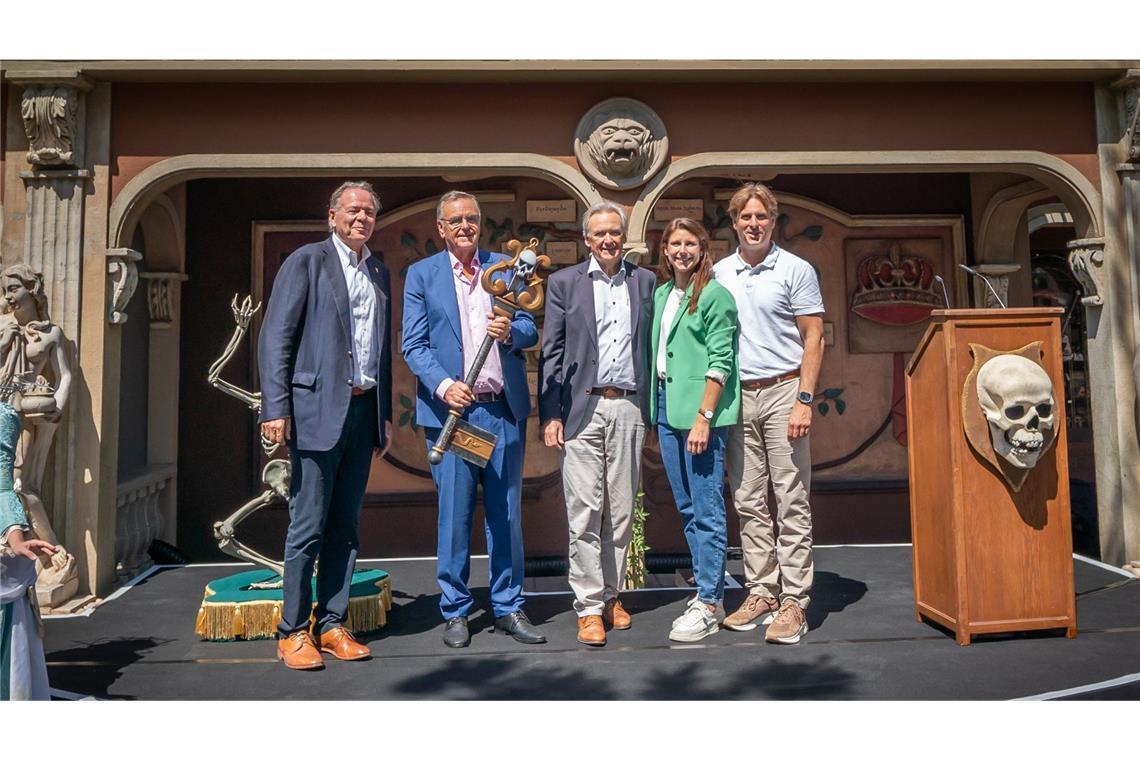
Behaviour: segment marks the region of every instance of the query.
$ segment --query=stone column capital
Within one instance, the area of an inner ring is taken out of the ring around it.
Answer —
[[[1021,264],[999,263],[990,263],[986,264],[978,264],[972,267],[988,281],[1000,300],[995,299],[994,294],[979,280],[974,280],[973,284],[974,292],[974,303],[979,304],[986,308],[1004,308],[1009,302],[1009,293],[1010,275],[1021,270]]]
[[[179,283],[188,280],[187,275],[177,272],[143,272],[138,276],[147,282],[147,300],[149,312],[150,325],[151,329],[169,329],[173,321],[175,297],[174,293]]]
[[[84,131],[84,94],[94,86],[92,81],[77,73],[72,76],[25,71],[12,73],[8,79],[23,88],[20,111],[25,133],[29,142],[27,161],[35,167],[63,167],[83,165]]]
[[[1087,238],[1070,241],[1067,245],[1069,252],[1068,260],[1070,268],[1086,293],[1081,302],[1086,306],[1103,306],[1105,290],[1103,270],[1105,242],[1105,238]]]
[[[1127,162],[1140,162],[1140,69],[1130,69],[1125,76],[1113,83],[1113,88],[1122,91],[1124,106],[1124,140]]]

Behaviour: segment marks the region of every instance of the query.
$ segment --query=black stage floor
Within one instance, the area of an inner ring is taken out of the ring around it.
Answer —
[[[959,647],[949,632],[914,621],[910,546],[818,547],[815,593],[808,614],[810,634],[797,646],[766,645],[760,628],[746,634],[724,630],[696,644],[678,645],[666,639],[670,621],[682,612],[689,590],[662,588],[624,593],[623,601],[634,617],[632,630],[611,632],[607,647],[594,649],[577,644],[575,619],[564,581],[535,578],[528,593],[527,613],[549,638],[547,645],[525,646],[490,631],[485,558],[471,562],[480,612],[472,616],[473,641],[468,649],[452,650],[443,647],[433,559],[400,559],[361,563],[387,570],[393,577],[394,603],[387,628],[363,639],[373,647],[373,660],[355,663],[329,661],[323,672],[292,672],[276,661],[273,641],[214,643],[198,640],[192,629],[206,581],[239,571],[241,566],[192,566],[158,570],[87,616],[46,621],[46,645],[50,682],[58,697],[134,700],[297,699],[520,699],[773,699],[1002,700],[1026,697],[1064,699],[1140,699],[1140,581],[1085,560],[1075,560],[1079,636],[1071,641],[1054,632],[979,638],[969,647]],[[728,567],[738,583],[727,591],[730,610],[742,597],[739,561]]]

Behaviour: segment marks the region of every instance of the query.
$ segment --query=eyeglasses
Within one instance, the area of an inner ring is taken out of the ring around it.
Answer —
[[[479,226],[482,216],[473,214],[464,216],[455,216],[442,220],[452,229],[458,229],[465,223],[472,226]]]

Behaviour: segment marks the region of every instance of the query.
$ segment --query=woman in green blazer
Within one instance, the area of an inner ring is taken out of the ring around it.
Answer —
[[[696,641],[717,632],[724,615],[723,604],[727,533],[723,493],[725,448],[729,430],[740,418],[740,397],[737,357],[737,308],[732,294],[713,279],[707,232],[700,223],[685,217],[672,220],[663,232],[652,328],[650,362],[658,379],[657,392],[650,398],[650,421],[657,424],[662,458],[668,475],[692,557],[694,577],[699,591],[684,613],[674,621],[668,638],[678,641]]]

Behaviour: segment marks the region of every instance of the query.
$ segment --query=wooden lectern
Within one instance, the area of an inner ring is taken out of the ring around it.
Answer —
[[[913,549],[916,619],[926,618],[954,631],[959,644],[968,645],[975,634],[1064,628],[1068,637],[1076,636],[1069,483],[1061,343],[1060,308],[938,309],[906,367],[910,507]],[[991,449],[979,453],[979,434],[989,445],[989,426],[969,386],[976,389],[976,368],[971,343],[1002,353],[1024,351],[1037,340],[1042,343],[1032,349],[1052,381],[1055,404],[1055,441],[1030,470],[1018,470],[997,457]]]

